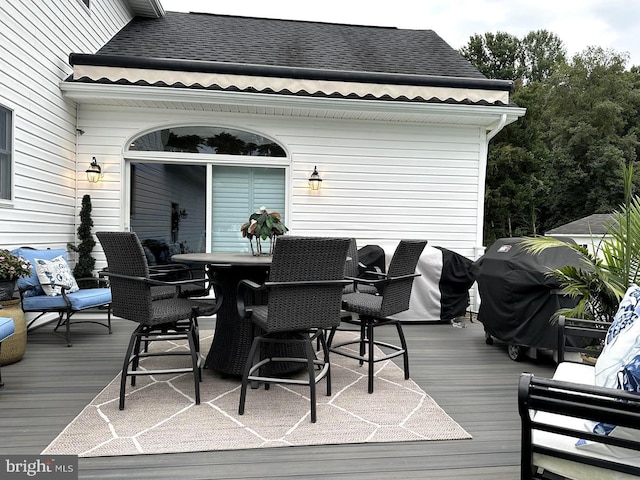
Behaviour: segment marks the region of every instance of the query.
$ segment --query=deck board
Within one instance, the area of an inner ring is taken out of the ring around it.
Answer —
[[[103,479],[280,479],[298,478],[365,479],[377,478],[420,479],[513,479],[519,476],[520,423],[517,411],[517,385],[519,374],[525,371],[549,377],[556,368],[549,354],[538,359],[514,362],[509,359],[504,344],[486,345],[481,325],[467,322],[467,328],[454,328],[447,324],[408,324],[404,326],[409,346],[411,376],[442,408],[473,436],[472,440],[336,445],[103,458],[79,459],[80,478]],[[68,348],[62,339],[51,334],[51,328],[46,326],[29,333],[26,355],[20,362],[1,368],[5,387],[0,389],[2,454],[39,454],[81,410],[119,371],[133,323],[115,318],[111,336],[103,328],[89,324],[75,326],[72,347]],[[394,328],[376,330],[377,338],[394,341]],[[203,319],[201,329],[212,328],[213,320]]]

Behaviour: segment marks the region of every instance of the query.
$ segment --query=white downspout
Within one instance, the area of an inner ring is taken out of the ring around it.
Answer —
[[[484,205],[486,178],[486,174],[488,154],[488,147],[490,140],[496,136],[504,127],[507,119],[507,115],[503,113],[496,127],[491,130],[486,134],[485,141],[482,147],[480,158],[478,181],[478,210],[477,223],[480,227],[477,233],[475,259],[484,254],[483,237]]]
[[[507,117],[506,113],[503,113],[497,126],[487,134],[486,139],[487,147],[488,149],[488,144],[491,139],[504,128],[506,121]]]
[[[478,210],[477,220],[478,229],[474,254],[474,261],[484,254],[485,250],[483,243],[484,209],[484,205],[487,163],[488,155],[488,147],[490,140],[496,136],[505,126],[507,118],[507,114],[503,113],[496,127],[486,133],[485,141],[480,152],[480,159],[478,181],[478,196],[477,200]],[[477,312],[479,307],[479,297],[476,284],[474,284],[471,294],[471,307],[472,311]]]

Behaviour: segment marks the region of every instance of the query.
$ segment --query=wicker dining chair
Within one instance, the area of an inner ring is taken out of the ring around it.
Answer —
[[[139,323],[130,338],[122,369],[119,402],[119,409],[124,410],[127,378],[131,377],[131,386],[135,385],[136,377],[142,375],[179,375],[192,372],[194,379],[195,403],[200,404],[201,361],[197,319],[199,315],[211,316],[219,309],[222,302],[222,295],[216,295],[215,302],[177,297],[153,299],[152,288],[157,286],[178,288],[188,284],[188,280],[169,282],[162,282],[151,277],[144,251],[136,234],[131,232],[97,232],[96,234],[103,248],[107,261],[108,269],[100,274],[109,278],[112,294],[113,315]],[[140,369],[140,361],[149,357],[189,355],[191,366],[160,369]],[[167,352],[154,352],[147,348],[151,342],[168,341],[174,342],[187,340],[188,351],[174,350]]]
[[[357,290],[363,293],[377,294],[377,289],[375,286],[366,284],[358,284],[357,279],[361,266],[358,260],[358,255],[357,242],[355,238],[351,238],[347,256],[347,260],[345,266],[345,278],[353,281],[348,285],[346,286],[343,293],[353,293]]]
[[[402,240],[397,247],[389,266],[388,273],[378,273],[378,280],[356,279],[356,283],[375,286],[380,293],[376,294],[359,292],[357,285],[355,292],[343,295],[342,306],[344,311],[354,314],[347,317],[343,316],[340,322],[358,326],[360,334],[358,338],[333,344],[333,339],[338,326],[332,327],[328,341],[330,352],[359,360],[360,364],[368,363],[368,393],[374,393],[374,364],[378,362],[402,355],[404,362],[404,371],[405,379],[409,379],[409,362],[406,342],[400,321],[389,317],[406,310],[409,306],[414,277],[419,276],[415,271],[420,256],[428,241],[423,240]],[[374,340],[374,329],[381,325],[395,324],[400,341],[400,346]],[[359,345],[359,354],[354,353],[350,348],[343,348],[351,345]],[[375,346],[381,347],[383,354],[376,357],[374,354]]]
[[[275,246],[268,280],[262,285],[243,279],[238,287],[238,308],[240,316],[250,319],[254,326],[255,335],[248,356],[243,376],[239,406],[239,415],[244,414],[248,383],[264,383],[267,390],[271,383],[307,385],[310,391],[310,421],[316,423],[316,383],[326,378],[327,396],[331,395],[331,376],[328,347],[322,332],[340,323],[340,308],[343,289],[350,281],[344,279],[344,270],[349,242],[348,238],[333,238],[284,236],[279,238]],[[268,369],[275,364],[282,363],[298,363],[307,369],[307,378],[292,376],[277,376],[277,369]],[[245,305],[245,288],[267,292],[267,304],[250,306]],[[316,339],[320,341],[322,357],[317,359],[313,344]],[[284,354],[282,347],[289,344],[300,345],[299,357],[291,347]]]

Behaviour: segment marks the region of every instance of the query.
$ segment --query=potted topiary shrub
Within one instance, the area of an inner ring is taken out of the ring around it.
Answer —
[[[83,196],[80,214],[80,224],[77,229],[78,245],[67,243],[68,248],[78,254],[76,262],[73,271],[75,279],[88,279],[95,278],[93,274],[95,263],[95,259],[91,254],[96,243],[91,232],[93,225],[93,221],[91,215],[92,207],[90,195]],[[78,284],[80,288],[90,288],[95,286],[95,282],[90,280],[79,280]]]

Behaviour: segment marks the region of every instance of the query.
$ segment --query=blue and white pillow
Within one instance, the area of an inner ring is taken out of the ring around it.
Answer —
[[[68,287],[66,293],[72,293],[78,291],[79,287],[71,271],[67,262],[63,256],[59,256],[49,260],[35,258],[34,262],[39,280],[44,293],[49,296],[57,296],[62,294],[62,286],[47,285],[53,283]]]

